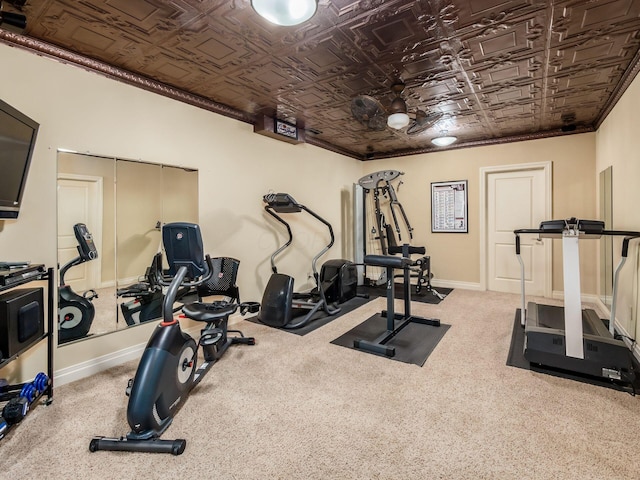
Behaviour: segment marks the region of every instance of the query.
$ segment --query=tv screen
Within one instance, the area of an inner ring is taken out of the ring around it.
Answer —
[[[38,130],[39,124],[4,102],[0,99],[0,218],[17,218],[19,212],[28,172]]]

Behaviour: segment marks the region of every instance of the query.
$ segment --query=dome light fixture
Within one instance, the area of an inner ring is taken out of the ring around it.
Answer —
[[[292,26],[300,24],[310,19],[315,13],[317,9],[317,0],[252,0],[251,4],[254,10],[261,16],[270,22],[282,26]]]
[[[448,132],[446,130],[442,130],[441,132],[441,136],[433,138],[431,141],[433,144],[439,147],[445,147],[450,145],[456,142],[458,137],[447,135]]]
[[[396,83],[391,88],[396,95],[390,106],[389,110],[390,114],[387,119],[387,125],[392,128],[399,130],[405,127],[409,124],[410,120],[407,110],[407,106],[405,101],[400,95],[404,89],[405,85],[401,83]]]

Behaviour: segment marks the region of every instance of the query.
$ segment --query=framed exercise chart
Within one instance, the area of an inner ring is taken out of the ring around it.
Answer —
[[[431,183],[432,233],[446,232],[451,233],[468,233],[468,210],[467,197],[468,187],[467,180],[460,181],[436,182]]]

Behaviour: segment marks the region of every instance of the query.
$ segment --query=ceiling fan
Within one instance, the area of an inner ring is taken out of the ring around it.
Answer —
[[[369,95],[360,95],[353,98],[351,102],[351,111],[354,117],[363,125],[370,130],[381,131],[388,127],[399,130],[407,126],[406,133],[410,135],[422,132],[429,128],[442,118],[443,113],[433,113],[427,114],[424,110],[416,109],[415,113],[409,114],[406,103],[402,97],[401,94],[405,87],[403,83],[399,82],[392,85],[391,90],[394,94],[394,98],[387,110],[380,101]]]

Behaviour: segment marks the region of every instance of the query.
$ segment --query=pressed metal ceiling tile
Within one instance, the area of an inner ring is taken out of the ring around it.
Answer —
[[[317,14],[307,23],[293,27],[275,27],[256,15],[248,0],[29,0],[23,10],[28,22],[23,36],[0,29],[1,41],[50,55],[245,122],[255,122],[260,115],[276,115],[307,129],[307,142],[359,159],[380,158],[437,150],[429,141],[446,129],[460,139],[452,148],[590,131],[598,127],[637,73],[640,44],[640,0],[453,0],[320,0]],[[391,86],[400,80],[406,86],[402,93],[412,118],[419,109],[440,119],[429,128],[413,136],[405,130],[369,130],[352,115],[351,100],[363,95],[374,97],[385,110],[393,98]]]

